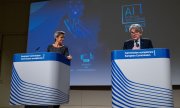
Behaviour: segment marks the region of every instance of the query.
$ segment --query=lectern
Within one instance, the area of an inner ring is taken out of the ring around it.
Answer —
[[[33,53],[15,54],[13,58],[12,78],[11,83],[10,100],[10,104],[13,105],[58,105],[69,102],[69,96],[70,76],[70,61],[67,60],[64,56],[57,53],[49,52],[39,52],[37,53]]]
[[[112,107],[115,108],[173,108],[172,87],[171,83],[170,62],[170,57],[169,50],[164,48],[155,49],[151,49],[131,50],[116,50],[112,51],[111,57],[112,59]]]

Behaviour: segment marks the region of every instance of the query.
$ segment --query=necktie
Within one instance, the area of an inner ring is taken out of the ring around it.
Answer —
[[[135,40],[135,43],[136,47],[140,47],[139,46],[138,40]]]

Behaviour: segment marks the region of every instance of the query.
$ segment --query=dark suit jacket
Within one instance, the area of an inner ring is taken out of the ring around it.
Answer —
[[[153,48],[153,47],[152,43],[150,39],[145,39],[141,38],[140,41],[140,48],[142,49]],[[124,43],[123,49],[125,50],[126,49],[132,49],[134,45],[134,40],[130,39],[132,40],[129,40],[125,42]]]

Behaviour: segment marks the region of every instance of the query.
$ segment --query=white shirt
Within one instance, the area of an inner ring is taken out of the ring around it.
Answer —
[[[136,40],[134,40],[134,47],[131,49],[140,49],[140,39]],[[137,45],[138,43],[138,47]],[[135,42],[136,41],[138,42]]]

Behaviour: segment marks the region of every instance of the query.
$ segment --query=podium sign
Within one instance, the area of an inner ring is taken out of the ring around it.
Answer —
[[[70,61],[69,61],[63,56],[57,53],[49,52],[44,52],[42,53],[31,53],[19,54],[15,54],[13,59],[12,78],[11,85],[10,100],[10,104],[13,105],[58,105],[63,103],[67,103],[69,100],[69,96],[70,76]]]
[[[173,108],[172,87],[171,83],[170,62],[169,50],[167,49],[143,49],[139,50],[118,50],[112,51],[112,107],[115,108],[143,108]]]

